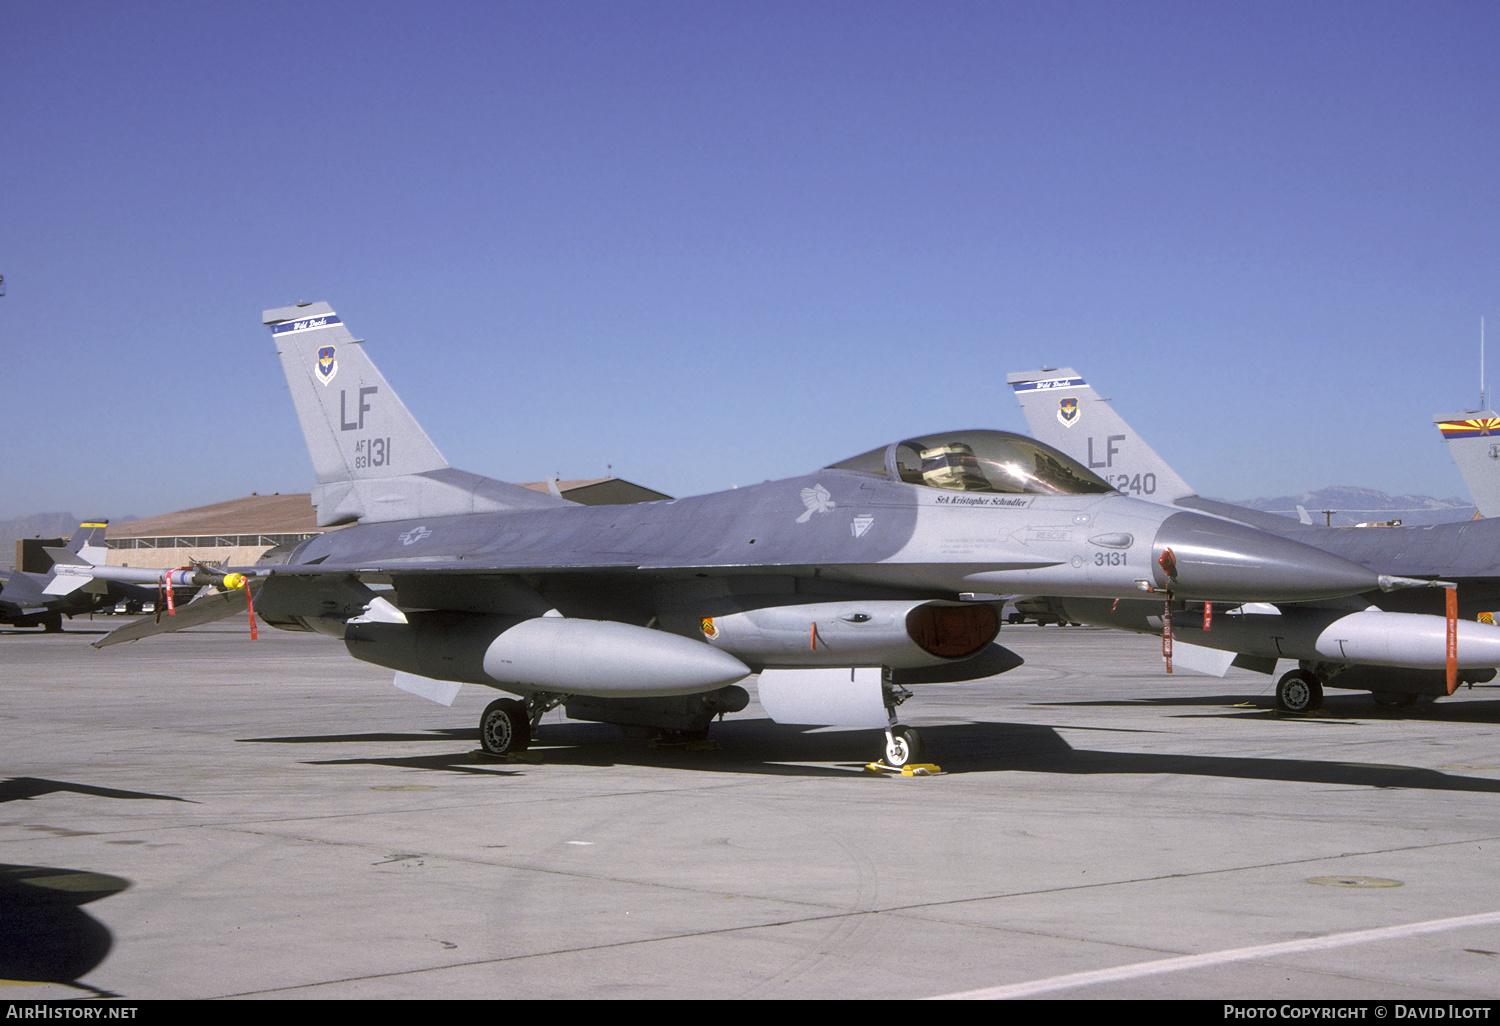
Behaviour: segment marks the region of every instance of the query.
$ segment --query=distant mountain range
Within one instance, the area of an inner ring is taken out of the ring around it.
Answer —
[[[71,513],[41,513],[9,520],[0,520],[0,569],[14,569],[15,551],[15,541],[24,538],[70,538],[82,521]],[[112,523],[125,523],[139,518],[132,516],[115,519]]]
[[[1476,510],[1473,502],[1456,497],[1442,499],[1408,494],[1393,496],[1376,490],[1349,486],[1336,486],[1295,496],[1234,500],[1236,504],[1259,510],[1278,513],[1296,518],[1298,505],[1305,509],[1313,523],[1347,527],[1361,523],[1400,520],[1404,525],[1419,526],[1469,520]],[[1333,511],[1331,517],[1324,511]]]

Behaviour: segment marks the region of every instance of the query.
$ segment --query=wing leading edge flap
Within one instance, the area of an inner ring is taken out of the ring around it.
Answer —
[[[91,645],[96,648],[102,648],[124,642],[176,631],[213,622],[234,615],[242,615],[246,612],[250,599],[246,591],[257,592],[263,587],[259,582],[251,581],[246,588],[223,592],[214,592],[198,597],[177,611],[175,615],[164,617],[157,621],[149,617],[143,617],[111,632]]]

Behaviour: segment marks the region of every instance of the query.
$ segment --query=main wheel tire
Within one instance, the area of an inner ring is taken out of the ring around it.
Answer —
[[[1321,683],[1312,675],[1300,670],[1289,671],[1279,680],[1276,691],[1276,704],[1278,709],[1289,712],[1300,713],[1312,711],[1321,707],[1323,696]]]
[[[480,736],[482,749],[489,755],[501,756],[525,750],[531,739],[530,722],[526,707],[523,703],[514,699],[499,699],[489,704],[481,715]]]
[[[898,768],[921,760],[925,754],[925,748],[919,734],[913,728],[897,725],[888,734],[885,747],[885,764]]]

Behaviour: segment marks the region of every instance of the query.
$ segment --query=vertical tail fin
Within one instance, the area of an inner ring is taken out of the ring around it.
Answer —
[[[1492,411],[1436,415],[1433,420],[1440,431],[1481,515],[1486,518],[1500,516],[1500,415]]]
[[[66,549],[92,565],[101,565],[106,561],[107,553],[105,538],[108,524],[107,520],[80,523],[78,529],[67,544]]]
[[[360,520],[369,522],[569,504],[566,500],[452,469],[327,302],[264,311],[263,324],[270,326],[319,483],[313,495],[320,527]]]
[[[1035,437],[1082,462],[1119,491],[1165,504],[1195,494],[1195,490],[1176,474],[1072,368],[1012,373],[1007,376]]]

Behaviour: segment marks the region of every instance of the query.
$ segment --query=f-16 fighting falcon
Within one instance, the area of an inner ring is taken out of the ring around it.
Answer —
[[[748,705],[742,682],[756,673],[759,702],[776,722],[885,727],[885,763],[901,766],[921,757],[921,740],[895,716],[911,685],[980,679],[1021,663],[998,643],[1000,594],[1023,592],[1110,599],[1149,591],[1198,601],[1306,601],[1406,585],[1337,556],[1242,525],[1125,496],[1068,456],[1024,436],[988,430],[951,431],[896,441],[800,477],[691,498],[616,506],[585,506],[450,467],[328,304],[314,303],[265,312],[318,477],[313,496],[321,526],[351,525],[309,540],[272,565],[233,569],[250,579],[241,600],[275,628],[321,632],[342,640],[353,657],[397,671],[397,685],[448,705],[464,682],[515,694],[490,703],[481,720],[482,748],[497,756],[525,748],[545,711],[561,705],[569,716],[690,738],[704,736],[713,717]],[[187,607],[187,624],[229,613],[235,604],[219,593],[204,614]],[[174,627],[141,622],[102,639],[104,645]]]
[[[1278,659],[1294,659],[1299,664],[1279,679],[1276,704],[1286,711],[1317,709],[1325,686],[1370,691],[1381,704],[1408,705],[1420,696],[1450,695],[1460,681],[1489,681],[1500,664],[1500,627],[1474,620],[1479,614],[1500,608],[1500,519],[1417,527],[1330,528],[1200,497],[1072,368],[1050,368],[1007,375],[1034,434],[1080,460],[1122,492],[1256,528],[1336,554],[1375,572],[1450,584],[1444,589],[1414,589],[1342,599],[1243,605],[1174,603],[1168,629],[1172,656],[1190,669],[1223,675],[1231,664],[1273,675]],[[1163,632],[1165,607],[1159,602],[1102,602],[1079,596],[1056,600],[1069,619],[1147,633]]]

